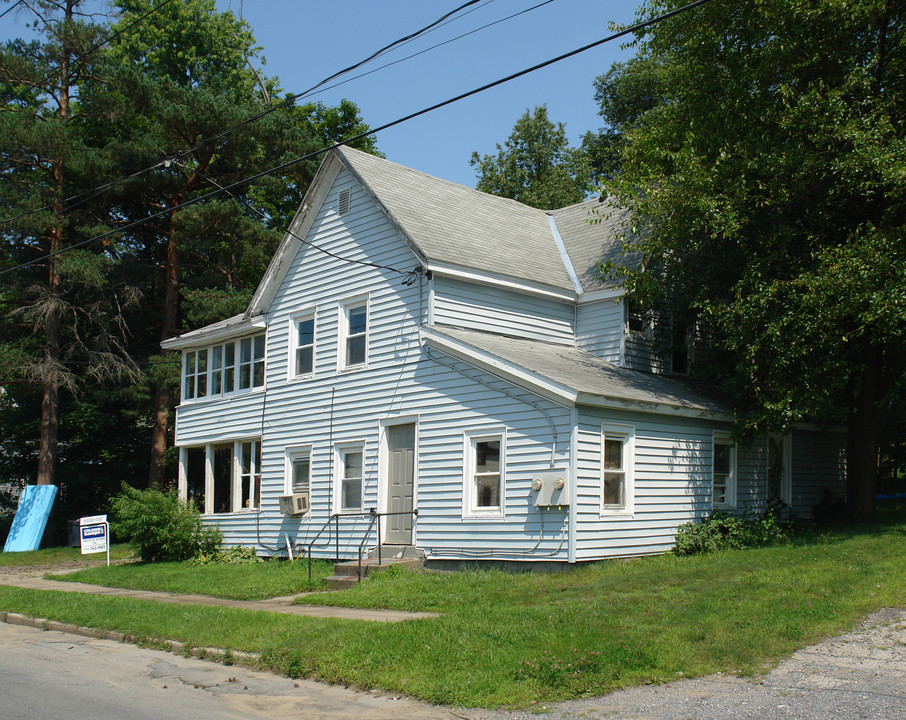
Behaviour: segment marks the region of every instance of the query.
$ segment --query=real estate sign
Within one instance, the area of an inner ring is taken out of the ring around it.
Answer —
[[[107,563],[109,566],[109,526],[106,515],[99,515],[80,518],[81,554],[89,554],[103,552],[107,552]]]

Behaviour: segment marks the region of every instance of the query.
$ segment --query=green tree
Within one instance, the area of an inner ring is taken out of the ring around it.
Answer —
[[[34,444],[38,484],[54,484],[60,447],[61,403],[65,392],[71,397],[83,385],[116,377],[134,380],[139,373],[127,350],[126,310],[138,299],[135,288],[126,282],[120,260],[122,247],[117,240],[80,247],[83,242],[112,227],[98,198],[84,198],[67,206],[66,200],[118,168],[118,158],[94,132],[99,121],[98,108],[86,99],[106,71],[105,56],[97,49],[101,28],[81,19],[80,1],[25,0],[21,10],[34,16],[38,39],[6,41],[0,48],[0,195],[4,209],[2,265],[6,269],[34,262],[5,275],[0,295],[3,311],[0,321],[0,383],[40,414],[40,440]],[[13,393],[18,383],[40,388],[40,399],[31,390]],[[29,456],[24,446],[15,448],[19,456]],[[2,407],[10,408],[11,394]]]
[[[624,142],[624,133],[637,125],[645,114],[665,100],[664,78],[660,61],[649,57],[634,57],[624,63],[615,63],[608,72],[596,78],[594,98],[599,107],[599,114],[605,122],[605,127],[595,132],[587,132],[583,137],[581,149],[586,155],[591,166],[593,181],[598,185],[619,170],[621,150]]]
[[[765,0],[743,4],[717,0],[649,27],[634,40],[640,62],[654,64],[662,80],[663,97],[639,117],[616,128],[623,134],[618,174],[605,184],[606,190],[631,212],[633,228],[641,231],[629,247],[642,255],[642,268],[614,269],[628,274],[628,290],[638,299],[696,319],[711,333],[715,360],[704,369],[731,391],[744,435],[781,428],[803,421],[847,424],[848,501],[853,515],[865,516],[873,510],[880,428],[897,401],[903,398],[906,357],[906,132],[903,119],[906,108],[906,6],[881,0]],[[651,0],[638,11],[638,19],[649,19],[680,4]],[[621,80],[619,67],[609,82]]]
[[[563,123],[555,124],[549,119],[546,106],[542,105],[531,111],[527,110],[518,120],[504,146],[497,145],[497,154],[480,156],[477,152],[473,152],[470,162],[478,174],[476,189],[499,196],[511,198],[528,205],[543,209],[554,209],[582,201],[591,190],[591,171],[586,155],[580,150],[570,148]]]
[[[334,109],[317,102],[298,106],[278,98],[280,87],[253,67],[259,52],[248,25],[228,11],[218,13],[213,0],[186,0],[161,6],[151,22],[134,22],[158,4],[150,0],[115,0],[122,13],[111,52],[120,64],[117,78],[106,87],[107,101],[134,109],[115,130],[124,145],[136,153],[144,168],[165,159],[159,167],[121,186],[118,212],[131,219],[165,211],[165,221],[143,225],[129,233],[137,256],[147,269],[147,307],[157,313],[157,321],[149,319],[156,344],[189,327],[196,327],[243,311],[320,164],[319,156],[289,165],[278,174],[269,174],[190,207],[180,206],[367,129],[354,105],[346,100]],[[159,372],[153,377],[153,420],[149,485],[164,485],[170,420],[175,398],[174,372]],[[374,140],[366,137],[355,144],[364,150],[374,150]],[[154,361],[168,367],[163,357],[153,357]]]

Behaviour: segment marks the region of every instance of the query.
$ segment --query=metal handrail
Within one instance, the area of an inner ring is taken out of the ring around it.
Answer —
[[[329,516],[327,520],[317,533],[307,547],[308,563],[308,579],[311,580],[312,574],[312,556],[311,552],[318,539],[324,531],[333,521],[335,524],[335,542],[336,552],[335,556],[339,561],[339,521],[340,517],[366,517],[368,513],[361,512],[357,513],[334,513]],[[324,544],[329,544],[329,540]]]
[[[377,543],[378,565],[382,566],[382,548],[380,518],[385,517],[401,515],[411,515],[416,519],[418,515],[418,510],[414,509],[410,511],[379,513],[371,509],[372,518],[362,540],[359,545],[358,552],[358,581],[362,580],[362,551],[364,546],[367,541],[372,527],[377,523]]]
[[[361,580],[361,570],[362,550],[370,535],[371,528],[377,524],[377,539],[378,565],[382,565],[380,518],[399,515],[411,515],[416,519],[418,515],[418,510],[414,509],[410,511],[400,512],[379,513],[373,508],[367,512],[351,513],[337,513],[331,514],[307,546],[308,564],[308,578],[311,582],[312,574],[312,549],[316,544],[318,539],[330,525],[334,522],[335,558],[339,561],[339,518],[344,517],[361,517],[370,516],[370,521],[358,549],[358,579]],[[330,543],[329,539],[325,545]]]

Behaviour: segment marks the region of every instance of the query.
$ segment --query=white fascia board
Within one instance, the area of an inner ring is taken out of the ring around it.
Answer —
[[[420,332],[422,340],[428,342],[435,348],[446,354],[468,362],[503,379],[525,388],[538,395],[566,407],[575,405],[577,394],[575,390],[532,372],[508,363],[494,355],[478,349],[471,345],[448,337],[423,327]]]
[[[487,285],[499,287],[530,295],[568,302],[576,302],[576,293],[521,281],[515,281],[508,277],[441,263],[429,262],[427,266],[428,270],[435,274]]]
[[[548,219],[552,234],[565,268],[573,284],[577,296],[581,296],[583,289],[559,232],[555,219],[551,214],[548,214]]]
[[[625,290],[623,286],[617,286],[606,289],[583,294],[576,300],[580,304],[616,299],[625,295]]]
[[[341,166],[334,153],[330,151],[323,161],[298,210],[271,261],[249,305],[247,316],[258,315],[267,311],[290,265],[303,244],[303,240],[307,235],[340,170]]]
[[[163,350],[180,350],[192,347],[200,347],[245,334],[251,330],[267,329],[266,317],[259,315],[226,327],[217,328],[207,331],[203,328],[183,336],[170,339],[160,343]]]
[[[628,410],[674,416],[708,420],[732,422],[733,418],[732,414],[724,412],[699,408],[613,397],[581,392],[577,396],[576,403],[578,404],[622,410]]]

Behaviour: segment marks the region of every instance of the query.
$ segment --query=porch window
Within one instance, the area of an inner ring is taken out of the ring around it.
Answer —
[[[729,435],[715,433],[713,437],[712,470],[712,503],[714,507],[722,507],[727,508],[735,506],[736,492],[736,448]]]
[[[239,389],[248,389],[263,386],[264,382],[264,362],[265,340],[264,333],[253,337],[240,340],[239,345],[240,352],[239,375]]]
[[[244,510],[254,510],[260,508],[261,464],[261,444],[258,438],[230,442],[180,448],[179,491],[181,498],[192,501],[202,513],[229,513]]]
[[[634,428],[630,426],[605,425],[602,428],[602,473],[601,510],[602,514],[631,513],[633,508],[633,466],[634,444]]]
[[[503,434],[468,436],[466,450],[466,473],[464,493],[464,506],[465,514],[478,516],[491,515],[502,515],[504,508],[504,492],[503,471],[504,449]]]
[[[185,352],[183,367],[183,399],[201,398],[207,396],[207,367],[208,349]]]
[[[265,333],[227,342],[201,349],[185,351],[183,355],[182,374],[182,401],[221,397],[237,392],[247,391],[264,385],[265,350]]]
[[[260,443],[256,441],[239,442],[239,478],[240,508],[245,510],[256,509],[260,506],[260,466],[261,462]]]
[[[339,466],[341,474],[339,485],[340,497],[340,510],[349,512],[362,510],[363,472],[363,450],[360,446],[355,448],[340,448],[339,453]]]

